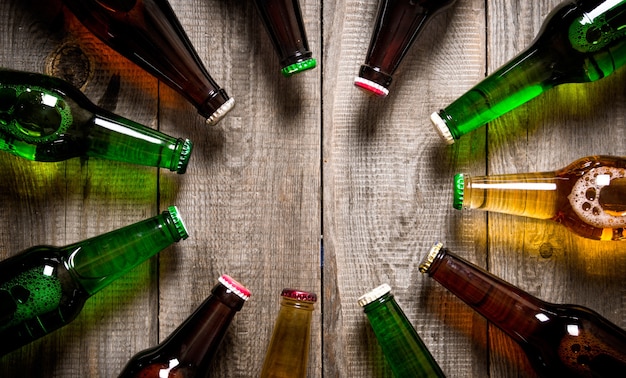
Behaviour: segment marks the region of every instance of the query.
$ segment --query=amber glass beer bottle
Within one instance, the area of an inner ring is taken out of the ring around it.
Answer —
[[[99,108],[87,99],[85,95],[65,81],[45,75],[0,69],[0,151],[5,151],[29,160],[45,162],[54,162],[66,160],[75,157],[93,157],[164,168],[181,173],[185,173],[192,149],[192,142],[187,139],[177,139]]]
[[[448,8],[456,2],[456,0],[380,0],[375,23],[365,61],[354,81],[356,86],[368,92],[383,97],[388,95],[392,77],[410,48],[433,16]]]
[[[562,169],[550,172],[511,174],[472,177],[466,174],[457,174],[455,178],[454,199],[453,206],[457,209],[476,209],[556,221],[580,236],[597,240],[626,240],[626,159],[621,157],[605,156],[590,156],[579,159]]]
[[[626,0],[569,0],[562,3],[549,14],[533,43],[518,55],[445,108],[431,115],[431,120],[442,138],[450,144],[462,136],[508,112],[558,85],[568,83],[583,83],[596,81],[611,74],[626,63]]]
[[[357,301],[363,309],[393,373],[395,378],[430,378],[445,377],[443,372],[411,324],[392,294],[389,284],[383,284],[360,297]]]
[[[176,207],[171,205],[168,210],[159,215],[114,231],[63,247],[45,246],[35,246],[0,262],[0,346],[0,356],[31,342],[69,323],[78,316],[86,300],[138,265],[172,244],[188,237],[188,233]]]
[[[243,306],[250,296],[249,290],[228,275],[222,275],[212,290],[210,296],[175,330],[162,342],[156,346],[140,352],[133,356],[119,376],[119,378],[157,378],[166,377],[170,378],[205,377],[210,377],[209,366],[235,315]]]
[[[314,293],[286,288],[281,292],[280,310],[275,323],[270,343],[265,358],[260,377],[265,378],[305,378],[307,374],[308,358],[309,352],[312,314],[317,297]]]
[[[310,50],[301,11],[299,0],[255,0],[256,7],[271,40],[275,50],[278,56],[282,74],[286,77],[314,68],[316,65],[316,60],[312,58],[312,53]]]
[[[195,106],[200,114],[207,119],[207,124],[215,124],[233,107],[234,101],[210,76],[167,0],[62,0],[65,4],[92,33],[115,50],[175,90]]]
[[[556,304],[545,302],[453,254],[440,243],[436,243],[420,266],[420,272],[426,273],[503,331],[520,345],[538,374],[544,377],[619,377],[626,369],[626,332],[593,310],[578,305]]]

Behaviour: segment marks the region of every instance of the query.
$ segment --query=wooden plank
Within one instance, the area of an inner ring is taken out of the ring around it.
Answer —
[[[1,258],[5,258],[31,246],[45,244],[64,246],[156,215],[157,173],[155,169],[95,159],[84,160],[76,159],[58,163],[35,163],[3,153],[0,159],[4,176],[0,193],[5,210],[0,233]],[[51,74],[68,80],[80,87],[91,100],[106,109],[149,126],[155,126],[157,112],[156,81],[95,39],[56,1],[43,4],[10,0],[0,5],[2,20],[0,59],[1,67]],[[0,376],[47,377],[51,376],[78,377],[114,376],[125,362],[127,356],[139,346],[156,341],[157,316],[153,314],[158,300],[154,276],[156,265],[148,261],[90,299],[77,319],[62,329],[4,357],[0,365]]]
[[[331,376],[381,377],[391,375],[361,308],[356,303],[359,296],[382,283],[389,283],[398,301],[444,371],[453,376],[485,376],[487,369],[486,351],[474,347],[475,340],[485,343],[485,322],[428,279],[418,272],[417,267],[433,242],[440,238],[473,260],[485,261],[484,244],[476,246],[462,237],[485,231],[483,222],[475,218],[470,222],[452,216],[451,198],[452,176],[458,168],[484,169],[484,134],[479,133],[461,142],[451,149],[443,146],[429,122],[429,115],[481,78],[485,71],[484,2],[460,1],[451,11],[432,21],[405,59],[392,84],[388,99],[369,98],[353,86],[353,80],[365,57],[378,2],[344,0],[324,5],[325,62],[324,67],[324,235],[325,247],[324,290],[326,294],[324,313],[324,375]]]

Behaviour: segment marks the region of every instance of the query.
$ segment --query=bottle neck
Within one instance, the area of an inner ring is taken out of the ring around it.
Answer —
[[[314,303],[306,301],[301,301],[281,296],[281,303],[280,310],[275,323],[271,340],[265,359],[260,378],[275,377],[290,377],[294,378],[301,377],[306,377],[308,356],[309,352],[312,314]]]
[[[192,149],[192,142],[187,139],[177,139],[132,121],[98,109],[96,114],[91,121],[86,136],[89,144],[86,153],[89,156],[125,162],[140,165],[164,168],[180,173],[185,173]]]
[[[432,249],[426,262],[421,265],[420,270],[438,282],[488,320],[506,333],[520,344],[525,345],[526,341],[543,325],[542,321],[552,318],[553,306],[506,282],[501,279],[455,255],[439,244]]]
[[[62,248],[66,266],[73,276],[91,296],[124,274],[170,245],[184,237],[177,228],[174,220],[169,212],[164,213],[148,219],[105,234],[88,239]]]
[[[378,341],[395,376],[400,377],[418,376],[425,377],[441,377],[445,376],[438,365],[396,301],[391,293],[387,293],[376,300],[364,306],[364,311],[367,316]]]
[[[459,176],[463,180],[455,190],[460,190],[462,198],[461,209],[475,209],[541,219],[552,219],[557,215],[560,205],[559,200],[562,195],[560,190],[564,183],[568,181],[567,178],[557,177],[555,172],[511,174],[472,177],[466,174]]]
[[[181,365],[193,367],[195,371],[208,371],[208,366],[216,352],[228,329],[236,313],[243,307],[245,300],[221,284],[217,284],[212,290],[210,296],[174,331],[158,346],[162,354],[170,355],[176,358]]]

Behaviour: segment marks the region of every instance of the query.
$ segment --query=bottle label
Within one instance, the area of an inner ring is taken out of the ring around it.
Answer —
[[[59,307],[62,296],[62,286],[56,274],[55,267],[48,265],[41,265],[30,269],[5,282],[0,285],[0,331],[29,320],[54,310]]]
[[[592,53],[603,49],[613,41],[626,37],[626,7],[621,0],[609,0],[604,2],[599,6],[586,13],[571,24],[569,30],[569,38],[573,48],[584,53]]]
[[[577,215],[585,222],[595,227],[602,228],[619,228],[626,227],[626,169],[613,167],[597,167],[590,170],[576,181],[568,198],[571,205]]]
[[[0,131],[4,131],[18,140],[34,144],[47,142],[56,139],[69,128],[73,120],[71,109],[64,99],[57,94],[36,86],[21,86],[17,85],[5,86],[0,86]]]

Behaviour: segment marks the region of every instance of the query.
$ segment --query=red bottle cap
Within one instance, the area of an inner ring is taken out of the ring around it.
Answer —
[[[313,302],[313,303],[317,301],[317,297],[314,293],[285,288],[285,289],[282,290],[281,296],[284,297],[300,301]]]
[[[218,280],[221,284],[225,286],[234,293],[244,300],[248,300],[251,294],[249,290],[241,284],[228,275],[224,274]]]

